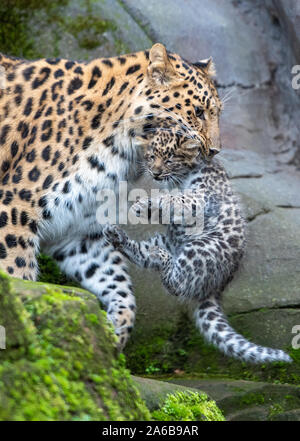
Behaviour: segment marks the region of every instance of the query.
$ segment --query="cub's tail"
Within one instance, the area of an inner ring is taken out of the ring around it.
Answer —
[[[220,306],[215,298],[210,298],[207,300],[202,301],[195,311],[196,326],[208,341],[219,348],[224,353],[229,356],[245,361],[255,363],[262,363],[278,361],[291,362],[293,361],[284,351],[256,345],[248,341],[241,335],[235,332],[228,322]]]

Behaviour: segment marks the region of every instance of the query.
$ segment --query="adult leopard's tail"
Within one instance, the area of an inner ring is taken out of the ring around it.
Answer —
[[[220,306],[215,298],[211,298],[201,302],[195,311],[196,325],[201,332],[208,341],[219,348],[224,353],[229,356],[245,361],[253,363],[262,363],[278,361],[291,362],[293,361],[286,353],[281,350],[256,345],[248,341],[242,336],[234,331],[232,327],[229,324]]]

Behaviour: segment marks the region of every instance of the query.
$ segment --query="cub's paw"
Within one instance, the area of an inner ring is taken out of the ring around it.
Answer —
[[[158,269],[163,269],[169,262],[171,258],[170,254],[164,249],[159,247],[153,247],[149,249],[149,258],[151,266],[152,266]]]
[[[126,233],[120,228],[117,226],[108,224],[104,226],[103,231],[104,236],[107,241],[112,244],[116,248],[120,248],[124,244],[125,244],[128,239],[128,237]]]
[[[135,216],[140,218],[144,218],[148,220],[149,216],[151,217],[151,200],[147,198],[143,199],[144,198],[141,198],[132,205],[131,209]]]

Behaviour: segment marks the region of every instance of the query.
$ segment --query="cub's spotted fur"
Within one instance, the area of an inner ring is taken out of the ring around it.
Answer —
[[[62,270],[98,296],[105,306],[123,346],[134,323],[135,301],[130,280],[122,254],[105,244],[101,226],[96,222],[97,192],[104,188],[117,189],[119,180],[135,181],[142,171],[139,166],[142,153],[139,139],[154,134],[156,129],[171,121],[179,133],[190,132],[203,155],[212,155],[219,150],[219,116],[221,104],[211,78],[213,67],[210,60],[193,64],[184,61],[179,55],[167,53],[163,45],[157,43],[148,51],[107,59],[97,59],[87,63],[58,59],[26,61],[0,55],[0,64],[6,71],[6,88],[0,92],[0,267],[13,276],[35,280],[38,274],[36,255],[41,247],[56,259]]]
[[[181,191],[180,195],[161,195],[158,201],[145,200],[137,202],[134,207],[138,214],[152,214],[156,204],[161,216],[170,201],[173,206],[171,212],[171,222],[165,235],[159,234],[146,241],[138,242],[129,239],[124,231],[114,226],[105,226],[105,235],[111,243],[133,262],[140,266],[159,270],[164,285],[169,293],[183,300],[196,301],[194,314],[197,326],[208,341],[214,344],[224,353],[242,360],[257,363],[277,361],[292,361],[283,351],[255,345],[234,331],[228,323],[220,306],[220,297],[226,285],[232,278],[243,255],[244,243],[244,223],[237,198],[233,193],[225,171],[216,160],[201,160],[193,139],[189,137],[180,137],[169,128],[159,131],[146,148],[146,157],[150,174],[157,180],[165,181],[172,186],[174,182],[178,183]],[[190,215],[198,215],[198,220],[203,212],[203,223],[190,225],[192,216],[184,218],[189,221],[179,226],[178,221],[183,208],[189,209]]]

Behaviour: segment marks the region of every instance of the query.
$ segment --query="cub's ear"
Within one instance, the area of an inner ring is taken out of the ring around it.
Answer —
[[[211,158],[213,157],[221,151],[221,148],[210,148],[208,153],[208,157]]]
[[[215,77],[216,75],[216,71],[215,66],[213,62],[212,57],[207,58],[209,59],[204,59],[199,61],[195,63],[193,63],[193,65],[200,68],[210,77]]]
[[[151,82],[161,85],[167,85],[176,80],[180,80],[175,71],[168,57],[166,49],[164,45],[157,43],[150,48],[149,58],[150,62],[148,68],[148,76]]]

